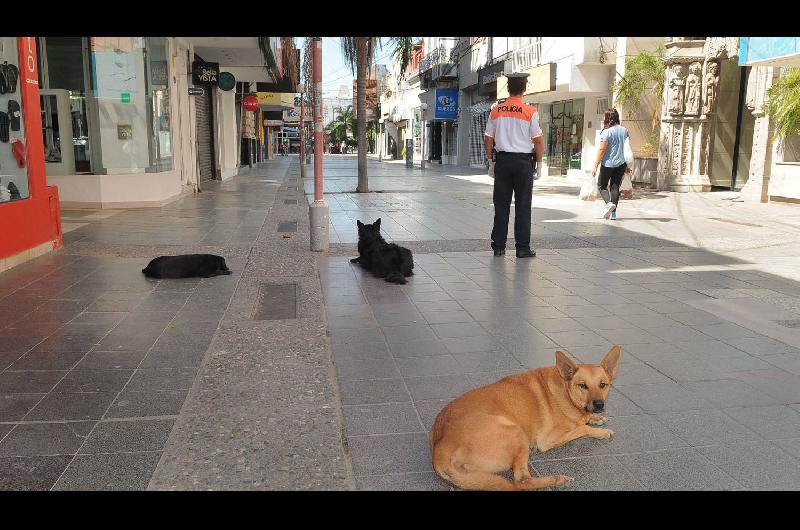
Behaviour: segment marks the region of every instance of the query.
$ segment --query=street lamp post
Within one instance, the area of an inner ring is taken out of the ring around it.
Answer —
[[[310,229],[310,246],[312,251],[327,251],[329,247],[329,206],[324,202],[323,185],[323,136],[322,97],[322,38],[316,37],[313,42],[313,83],[314,95],[313,120],[315,133],[314,138],[314,202],[309,206]]]

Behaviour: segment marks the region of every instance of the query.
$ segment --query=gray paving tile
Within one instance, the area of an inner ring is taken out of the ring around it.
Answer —
[[[449,398],[455,398],[472,389],[474,385],[467,375],[461,374],[455,375],[430,376],[426,377],[406,377],[405,382],[414,401]]]
[[[340,381],[360,379],[386,379],[399,377],[400,373],[394,363],[391,359],[365,359],[363,360],[345,360],[336,362],[337,373]]]
[[[474,326],[474,321],[471,315],[466,311],[434,311],[428,312],[422,314],[427,323],[432,325],[434,324],[457,323],[472,323]]]
[[[423,427],[412,403],[390,403],[367,405],[343,406],[343,413],[348,437],[363,435],[372,435],[398,433],[421,432]]]
[[[466,373],[505,371],[521,371],[525,369],[516,357],[503,351],[493,351],[491,352],[479,352],[456,354],[452,355]]]
[[[75,368],[79,370],[109,370],[132,369],[137,368],[146,355],[146,351],[132,351],[124,350],[122,351],[92,351],[86,354],[81,360]]]
[[[36,394],[0,394],[0,422],[8,422],[21,420],[46,394],[42,393]]]
[[[583,330],[591,328],[584,323],[593,319],[600,320],[607,319],[616,317],[591,317],[574,319],[569,317],[564,318],[540,318],[531,323],[540,331],[546,334],[550,332],[560,332],[576,330]]]
[[[800,438],[794,438],[796,439],[777,440],[772,443],[780,447],[794,457],[800,460]]]
[[[628,416],[643,414],[643,410],[624,395],[616,390],[612,384],[612,388],[606,399],[606,410],[605,414],[607,417]]]
[[[800,356],[795,354],[778,354],[774,355],[761,356],[761,359],[769,364],[780,368],[795,375],[800,375]]]
[[[163,449],[175,420],[169,419],[166,420],[103,421],[97,424],[89,437],[80,449],[79,454],[89,454],[123,452],[159,451]]]
[[[473,322],[474,323],[455,323],[433,324],[431,326],[438,337],[442,339],[455,338],[461,338],[484,337],[489,334],[480,326]]]
[[[452,399],[436,399],[432,400],[415,401],[414,405],[418,412],[425,428],[426,432],[430,432],[436,417],[439,413]]]
[[[147,452],[145,453],[129,453],[82,455],[77,455],[52,489],[56,490],[102,491],[117,490],[144,491],[161,456],[161,452]]]
[[[498,339],[490,335],[483,336],[460,338],[456,338],[442,339],[446,347],[453,354],[491,351],[501,349]]]
[[[670,326],[651,328],[647,329],[649,333],[656,336],[666,342],[676,343],[677,342],[696,342],[709,339],[709,336],[702,333],[689,326],[680,325]]]
[[[332,346],[337,362],[361,360],[366,359],[382,359],[387,360],[391,358],[388,346],[385,341],[381,340],[380,342],[344,343],[335,343]]]
[[[0,491],[48,491],[66,468],[73,456],[35,456],[33,457],[0,457]]]
[[[407,341],[428,340],[434,340],[437,338],[433,331],[432,327],[426,324],[411,325],[388,327],[382,328],[387,341],[390,345]]]
[[[800,462],[776,445],[768,442],[753,442],[740,444],[698,448],[697,451],[710,460],[718,467],[734,478],[745,487],[751,487],[785,483],[789,484],[800,482]]]
[[[92,369],[86,370],[75,369],[68,373],[58,384],[53,390],[53,392],[62,393],[87,392],[119,392],[129,380],[134,372],[133,370],[96,370]]]
[[[142,391],[146,392],[159,391],[171,391],[190,388],[197,372],[197,368],[147,368],[147,369],[137,369],[124,389],[128,391]]]
[[[692,411],[668,412],[656,415],[657,419],[681,438],[693,446],[731,444],[740,442],[760,440],[760,436],[753,431],[737,422],[718,410],[694,410]]]
[[[759,390],[764,394],[768,395],[780,403],[800,403],[800,376],[788,373],[781,370],[755,370],[751,371],[745,371],[732,374],[735,378]]]
[[[627,470],[641,481],[646,490],[727,490],[740,487],[740,484],[694,449],[676,449],[674,450],[626,455],[622,455],[617,457]]]
[[[756,337],[756,333],[746,328],[730,323],[721,323],[719,324],[703,325],[693,324],[694,328],[708,335],[717,339],[723,340]]]
[[[614,383],[618,385],[658,383],[667,383],[671,382],[670,378],[648,365],[643,363],[633,362],[621,364],[616,374]]]
[[[61,393],[51,392],[24,417],[24,421],[48,421],[71,420],[100,420],[115,397],[117,392],[73,393]]]
[[[727,408],[722,411],[741,424],[751,429],[765,438],[772,440],[776,439],[800,437],[800,412],[786,406],[761,406],[757,407],[747,407]]]
[[[416,472],[427,472],[432,471],[431,460],[428,437],[426,433],[414,433],[412,434],[397,434],[366,436],[354,436],[348,438],[348,444],[353,466],[353,475],[373,475]]]
[[[512,371],[505,371],[487,372],[467,374],[467,377],[472,384],[472,388],[476,388],[488,385],[496,382],[508,376],[522,373],[518,370]]]
[[[10,370],[68,370],[75,366],[86,353],[81,351],[75,352],[49,351],[31,351],[20,358],[9,367]]]
[[[673,411],[714,408],[713,404],[674,382],[668,383],[657,383],[630,385],[615,385],[617,389],[636,404],[646,411],[653,412]]]
[[[575,330],[563,332],[553,332],[547,333],[548,337],[557,344],[566,348],[571,346],[594,345],[606,344],[609,341],[604,337],[590,330]]]
[[[358,490],[367,491],[451,491],[456,489],[435,474],[437,473],[432,472],[421,472],[383,475],[366,475],[356,477],[356,486]]]
[[[177,415],[180,411],[189,390],[180,391],[162,391],[148,392],[126,391],[120,393],[105,414],[105,419]]]
[[[431,357],[423,357],[403,358],[397,359],[397,366],[401,374],[405,377],[419,377],[439,375],[458,374],[468,373],[464,367],[451,355],[440,355]]]
[[[574,482],[553,488],[558,490],[591,491],[633,491],[642,489],[642,484],[613,456],[599,456],[590,458],[575,458],[566,460],[546,461],[536,461],[533,466],[537,475],[541,476],[554,474],[574,477]]]
[[[767,337],[750,337],[746,338],[726,339],[727,343],[747,353],[758,356],[788,353],[799,354],[800,350],[784,343]]]
[[[0,374],[0,394],[25,393],[45,393],[50,391],[67,372],[63,371],[6,371]]]
[[[96,422],[65,422],[58,423],[19,424],[0,444],[0,457],[21,456],[57,455],[74,455],[86,438]]]
[[[339,382],[339,392],[343,405],[362,405],[395,402],[411,402],[411,397],[405,386],[403,380],[399,378],[394,379],[376,379],[354,380],[345,380]]]
[[[695,393],[720,407],[743,407],[778,404],[775,399],[752,387],[741,381],[733,380],[718,380],[716,381],[682,382],[682,385]]]
[[[606,447],[606,454],[623,454],[683,447],[689,446],[687,442],[681,439],[652,416],[643,414],[630,416],[614,416],[605,427],[612,429],[615,434],[610,440],[593,440]]]

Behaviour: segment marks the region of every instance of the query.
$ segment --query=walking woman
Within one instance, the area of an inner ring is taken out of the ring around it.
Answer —
[[[620,193],[620,188],[625,172],[630,173],[631,169],[627,167],[624,156],[624,145],[629,136],[628,130],[620,125],[619,112],[615,109],[607,109],[604,114],[603,128],[600,134],[600,143],[592,175],[598,178],[598,186],[602,197],[605,202],[603,217],[607,219],[616,220],[616,214]],[[598,176],[598,166],[600,166],[599,177]]]

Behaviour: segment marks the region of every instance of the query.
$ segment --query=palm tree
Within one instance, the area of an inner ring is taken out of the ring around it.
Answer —
[[[369,191],[367,170],[366,99],[366,82],[369,70],[373,61],[376,44],[381,45],[377,37],[341,37],[341,44],[343,55],[357,79],[357,116],[358,160],[358,181],[357,192],[364,193]],[[413,42],[412,37],[390,37],[389,42],[394,46],[394,56],[400,63],[402,76],[412,56]]]
[[[346,140],[348,133],[353,134],[355,127],[355,119],[352,106],[348,106],[328,124],[328,129],[332,140],[338,144],[342,140]]]

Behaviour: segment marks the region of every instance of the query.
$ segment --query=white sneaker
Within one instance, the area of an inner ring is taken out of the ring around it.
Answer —
[[[616,209],[616,205],[614,203],[610,202],[606,204],[603,214],[603,218],[608,219],[613,211]]]

